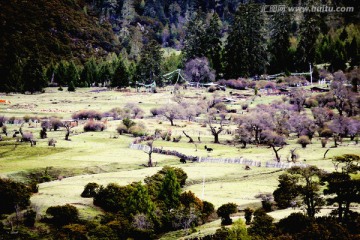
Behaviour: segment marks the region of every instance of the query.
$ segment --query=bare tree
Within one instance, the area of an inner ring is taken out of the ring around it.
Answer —
[[[295,163],[299,157],[299,154],[296,153],[296,148],[292,149],[290,149],[291,159],[291,161]]]
[[[276,158],[277,161],[280,162],[280,157],[278,153],[286,144],[285,139],[283,136],[279,135],[275,132],[270,130],[266,130],[261,133],[261,141],[266,144],[271,148],[272,148],[275,154]]]
[[[169,104],[164,106],[160,109],[159,108],[159,113],[163,116],[170,121],[172,127],[173,125],[174,127],[174,120],[177,119],[181,118],[183,114],[182,111],[182,109],[180,105],[173,104]]]
[[[71,123],[65,123],[64,126],[66,130],[65,140],[70,141],[69,137],[70,135],[70,129],[74,126],[71,126]]]
[[[218,114],[212,116],[210,115],[207,120],[206,123],[209,127],[211,131],[211,133],[214,137],[214,143],[220,143],[219,140],[219,135],[224,129],[224,125],[225,115],[223,114],[216,115]],[[217,122],[218,119],[218,124]]]
[[[153,167],[157,165],[156,163],[154,164],[152,160],[153,146],[153,144],[155,140],[155,138],[152,140],[148,141],[146,145],[148,147],[143,150],[143,151],[148,154],[148,160],[147,165],[143,164],[143,166],[149,167]]]

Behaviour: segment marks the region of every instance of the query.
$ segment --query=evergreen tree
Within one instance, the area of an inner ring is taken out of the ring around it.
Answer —
[[[206,39],[205,43],[207,43],[207,48],[206,46],[207,53],[207,57],[210,62],[211,67],[216,71],[216,75],[219,76],[222,72],[221,53],[222,47],[221,36],[222,38],[221,31],[221,21],[219,17],[216,13],[214,13],[210,21],[209,27],[206,30]]]
[[[180,200],[180,191],[181,193],[180,185],[177,178],[175,171],[173,169],[169,169],[166,174],[163,181],[159,194],[158,199],[162,200],[165,205],[166,209],[178,208]]]
[[[289,50],[290,46],[290,40],[289,42],[291,27],[291,17],[289,12],[286,11],[282,12],[280,11],[275,13],[271,18],[271,31],[269,51],[270,53],[270,61],[269,72],[272,73],[286,72],[289,68],[290,56]]]
[[[104,86],[110,82],[111,82],[114,75],[113,66],[112,67],[112,62],[104,62],[99,69],[99,79],[100,83]]]
[[[80,79],[81,79],[81,85],[84,86],[90,86],[95,83],[96,83],[97,79],[98,72],[97,70],[97,66],[94,58],[92,58],[85,63],[83,71],[82,71]]]
[[[53,79],[54,77],[55,79],[56,66],[52,61],[51,64],[46,68],[45,75],[46,79],[50,84]]]
[[[204,17],[202,12],[198,11],[192,19],[188,22],[185,39],[183,51],[184,55],[184,62],[186,62],[191,59],[193,59],[197,57],[202,57],[206,56],[207,51],[207,47],[209,46],[206,41],[206,25],[204,21],[202,20],[206,17]]]
[[[301,71],[309,70],[309,63],[314,63],[316,50],[315,45],[316,47],[316,41],[320,32],[320,25],[319,27],[320,19],[320,13],[314,12],[306,12],[302,21],[300,25],[300,40],[298,44],[296,57],[296,61],[297,69]],[[315,0],[308,1],[308,6],[311,8],[314,4]]]
[[[330,69],[334,72],[338,70],[345,70],[347,61],[345,48],[343,44],[340,39],[338,39],[332,44],[331,51],[331,57],[330,64],[331,62]]]
[[[341,41],[345,41],[348,37],[348,34],[346,28],[344,27],[339,37],[339,38]]]
[[[41,91],[47,86],[47,82],[45,78],[42,66],[37,56],[31,56],[26,63],[23,69],[22,75],[22,79],[24,86],[24,91],[28,91],[32,93],[39,91]]]
[[[348,44],[347,51],[347,55],[350,60],[350,64],[353,68],[353,66],[358,66],[360,63],[360,56],[359,45],[357,40],[354,36],[350,44]]]
[[[67,84],[67,74],[68,62],[64,60],[61,60],[57,67],[54,75],[55,81],[59,86],[63,86]]]
[[[136,80],[146,84],[150,84],[155,81],[157,85],[162,86],[161,66],[162,58],[161,46],[154,40],[150,40],[147,44],[144,45],[140,55],[140,60],[136,68]]]
[[[68,84],[68,91],[71,92],[75,92],[76,88],[75,89],[75,85],[71,80]]]
[[[325,35],[322,39],[318,47],[316,54],[316,62],[320,63],[329,62],[331,61],[332,57],[332,39],[330,36],[326,35]]]
[[[7,60],[6,64],[0,66],[0,74],[1,78],[0,91],[8,93],[13,92],[22,92],[24,87],[24,84],[22,78],[23,65],[23,61],[21,59],[16,53],[17,52],[12,52],[9,50],[6,61]]]
[[[72,83],[72,85],[75,92],[75,86],[78,86],[78,84],[80,77],[76,66],[72,60],[68,66],[66,74],[67,76],[66,81],[67,79],[67,84],[69,87]]]
[[[127,69],[122,59],[120,59],[117,67],[115,70],[111,83],[111,87],[113,87],[124,88],[129,86],[129,74]]]
[[[147,189],[144,185],[141,184],[141,182],[138,182],[133,185],[131,185],[132,189],[131,193],[130,194],[126,200],[126,208],[125,213],[135,215],[139,213],[152,214],[155,208],[155,206],[151,199]]]
[[[260,5],[256,4],[241,4],[235,14],[234,24],[231,27],[225,48],[226,78],[236,78],[242,76],[250,76],[264,72],[265,66],[267,62],[266,57],[264,36],[262,30],[264,23],[263,16],[260,9]]]

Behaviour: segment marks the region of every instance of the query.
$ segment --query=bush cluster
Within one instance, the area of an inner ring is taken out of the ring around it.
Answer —
[[[102,113],[99,112],[94,110],[82,110],[77,112],[73,114],[72,113],[72,118],[75,119],[79,119],[84,120],[91,119],[100,120],[102,117],[103,116]]]
[[[84,130],[85,132],[96,131],[102,131],[106,129],[106,126],[101,122],[92,121],[88,121],[84,126]]]

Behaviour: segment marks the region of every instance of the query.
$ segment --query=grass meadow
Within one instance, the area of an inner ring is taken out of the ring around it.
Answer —
[[[29,173],[36,171],[53,171],[61,179],[39,184],[39,193],[32,195],[31,202],[43,214],[51,206],[69,203],[79,208],[82,217],[91,218],[100,213],[100,209],[94,206],[91,199],[81,198],[80,195],[85,185],[90,182],[101,184],[116,183],[123,185],[136,181],[140,181],[156,172],[166,165],[181,167],[189,176],[184,190],[191,190],[201,199],[211,202],[217,207],[229,202],[234,202],[242,207],[251,206],[259,206],[261,199],[255,197],[261,193],[272,193],[278,184],[277,178],[285,170],[274,168],[254,167],[250,170],[245,170],[244,165],[236,164],[202,163],[191,163],[181,164],[176,156],[153,154],[153,161],[158,163],[156,167],[146,168],[140,165],[146,163],[148,156],[142,151],[130,149],[129,144],[135,139],[129,135],[122,135],[114,138],[119,121],[108,121],[106,130],[102,132],[83,132],[83,125],[73,128],[70,137],[71,141],[64,141],[65,131],[62,127],[59,131],[48,131],[48,138],[57,139],[56,147],[48,147],[48,140],[39,138],[40,124],[24,124],[24,130],[32,132],[38,140],[37,145],[31,148],[29,143],[18,143],[11,136],[13,131],[20,129],[18,124],[7,124],[9,137],[4,136],[0,144],[0,176],[26,181]],[[200,132],[202,141],[192,145],[184,135],[179,143],[156,140],[154,146],[174,150],[189,155],[206,157],[206,156],[223,158],[240,157],[263,162],[272,161],[275,157],[273,151],[265,146],[250,145],[245,149],[227,143],[233,136],[224,134],[220,136],[220,144],[215,144],[208,128],[202,127],[201,123],[175,119],[176,126],[171,126],[166,119],[151,117],[150,109],[171,102],[171,88],[164,89],[157,93],[137,92],[133,89],[129,92],[107,91],[100,88],[91,88],[79,89],[73,93],[65,91],[61,92],[54,88],[48,88],[44,94],[30,95],[13,94],[0,97],[11,101],[11,105],[0,105],[0,116],[21,118],[25,115],[41,117],[55,116],[65,120],[70,119],[72,114],[78,110],[89,109],[104,112],[116,107],[122,107],[127,103],[136,103],[145,111],[144,118],[134,120],[145,124],[150,133],[157,129],[172,130],[173,136],[182,135],[183,129],[196,140]],[[331,157],[348,153],[360,154],[360,147],[347,139],[337,148],[331,148],[324,159],[323,155],[327,148],[322,148],[319,140],[316,136],[306,149],[302,149],[296,142],[295,137],[289,137],[288,145],[279,152],[283,161],[290,157],[290,149],[296,148],[300,156],[299,162],[316,165],[327,171],[333,171]],[[252,107],[258,104],[267,104],[274,100],[280,100],[281,96],[261,97],[242,99],[227,106],[232,109],[241,109],[242,104],[247,103]],[[183,97],[195,100],[212,97],[205,89],[183,91]],[[221,225],[219,220],[199,227],[197,234],[215,231]],[[165,235],[164,239],[180,238],[186,234],[182,230]],[[277,220],[292,211],[285,211],[272,213]],[[205,144],[215,150],[209,154],[204,148]],[[229,98],[229,91],[218,93]],[[334,144],[329,142],[327,147]]]

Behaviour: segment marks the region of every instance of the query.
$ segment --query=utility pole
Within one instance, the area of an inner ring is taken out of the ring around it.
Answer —
[[[203,184],[202,188],[203,186],[202,191],[202,200],[204,200],[204,196],[205,186],[205,173],[203,176]]]

